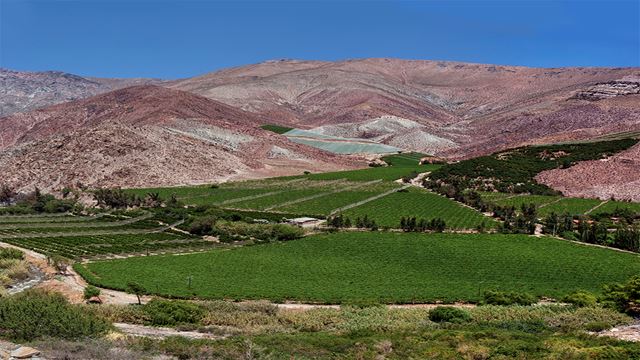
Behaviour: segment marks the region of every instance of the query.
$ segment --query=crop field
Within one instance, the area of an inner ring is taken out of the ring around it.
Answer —
[[[514,196],[514,194],[498,192],[488,192],[478,191],[478,193],[481,197],[484,200],[490,202],[496,202],[496,201],[504,199],[508,197]]]
[[[635,202],[613,201],[607,201],[607,202],[593,211],[593,214],[604,213],[611,213],[617,209],[617,208],[622,209],[628,209],[636,213],[640,213],[640,203]]]
[[[405,192],[396,192],[381,198],[347,210],[342,214],[352,219],[366,215],[380,226],[399,227],[402,217],[414,217],[428,219],[441,218],[445,221],[448,228],[457,229],[472,229],[484,221],[489,228],[495,225],[495,221],[472,209],[439,195],[417,188],[410,188]]]
[[[347,232],[313,236],[300,240],[177,256],[151,256],[76,264],[76,268],[93,284],[124,290],[128,281],[138,281],[149,291],[158,295],[220,299],[270,299],[276,301],[290,300],[335,303],[355,301],[374,301],[383,303],[478,301],[483,290],[524,291],[537,295],[557,298],[578,289],[600,293],[603,284],[622,281],[640,272],[640,259],[636,255],[544,237],[539,238],[523,235],[473,234],[359,233]],[[191,287],[187,284],[187,277],[192,278]]]
[[[275,210],[293,213],[301,213],[325,215],[329,215],[332,211],[343,207],[347,205],[361,201],[392,189],[398,188],[400,186],[394,183],[385,182],[369,186],[358,188],[354,190],[349,190],[297,203],[274,208]]]
[[[414,166],[418,165],[421,159],[427,155],[415,152],[405,153],[399,154],[389,155],[382,157],[383,161],[392,166],[396,166],[398,167],[403,166],[405,167],[410,166]]]
[[[576,215],[585,214],[585,213],[601,203],[602,203],[602,200],[594,199],[572,198],[564,198],[557,202],[551,203],[546,206],[538,208],[538,216],[543,217],[548,215],[552,212],[555,212],[557,214],[562,214],[567,213],[572,215]]]
[[[433,171],[439,168],[442,165],[416,165],[410,166],[400,166],[378,167],[357,170],[325,173],[312,174],[305,176],[309,179],[314,180],[323,180],[346,179],[352,181],[369,181],[379,179],[390,181],[396,180],[415,171],[419,173]]]
[[[498,199],[493,202],[501,206],[513,206],[517,209],[520,209],[522,205],[534,204],[538,207],[545,204],[548,204],[561,198],[560,196],[536,195],[518,195],[502,199]]]
[[[15,238],[5,238],[1,241],[45,254],[54,254],[73,259],[102,256],[138,253],[155,253],[165,251],[171,252],[178,251],[192,251],[211,248],[215,243],[181,233],[170,231],[159,233],[131,234],[118,234],[74,236]]]

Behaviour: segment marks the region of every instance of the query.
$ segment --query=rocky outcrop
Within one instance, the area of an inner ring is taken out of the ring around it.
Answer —
[[[573,98],[593,101],[620,96],[640,94],[640,81],[626,81],[620,80],[618,81],[612,81],[604,83],[600,83],[581,91],[577,92]]]

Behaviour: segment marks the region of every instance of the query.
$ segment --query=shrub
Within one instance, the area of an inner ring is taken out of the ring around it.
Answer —
[[[99,296],[101,292],[97,287],[91,285],[87,285],[84,290],[83,297],[85,300],[88,300],[94,297],[99,297]]]
[[[143,307],[149,321],[153,325],[166,325],[189,324],[196,324],[200,322],[205,315],[205,311],[198,305],[184,301],[173,301],[158,299],[153,299]]]
[[[11,248],[0,248],[0,259],[16,259],[20,260],[24,259],[24,253],[21,251],[17,249]]]
[[[605,322],[590,322],[585,325],[585,330],[595,332],[600,332],[608,329],[611,328],[610,324],[609,324]]]
[[[84,310],[80,307],[72,305],[60,294],[34,290],[28,290],[20,294],[0,299],[0,330],[11,339],[17,341],[30,341],[38,338],[47,337],[70,339],[99,336],[104,333],[110,328],[110,324],[104,319]]]
[[[471,320],[470,314],[466,311],[462,309],[453,307],[439,306],[429,311],[428,317],[431,321],[439,323],[444,322],[458,323],[462,323],[467,322]]]
[[[578,307],[585,307],[594,306],[597,302],[596,296],[590,293],[585,291],[579,290],[565,296],[562,301],[567,303],[572,304]]]
[[[537,302],[537,298],[532,295],[527,293],[505,292],[493,290],[489,290],[484,293],[484,303],[492,305],[530,305]]]
[[[606,305],[622,312],[628,313],[633,315],[640,314],[640,276],[634,276],[622,284],[614,284],[605,286],[603,301]]]

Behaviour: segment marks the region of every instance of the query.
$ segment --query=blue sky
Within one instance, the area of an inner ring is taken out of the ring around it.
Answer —
[[[180,78],[205,73],[221,68],[281,58],[332,60],[371,57],[447,60],[548,67],[565,66],[640,66],[640,0],[622,1],[457,1],[321,1],[255,2],[115,0],[110,1],[0,0],[0,67],[22,70],[60,70],[87,76]]]

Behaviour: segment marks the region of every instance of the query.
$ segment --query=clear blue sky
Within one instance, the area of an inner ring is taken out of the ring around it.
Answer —
[[[622,1],[456,1],[322,1],[256,2],[111,0],[59,1],[0,0],[0,67],[22,70],[60,70],[87,76],[176,78],[196,75],[222,68],[281,58],[332,60],[371,57],[447,60],[549,67],[564,66],[640,66],[640,0]]]

